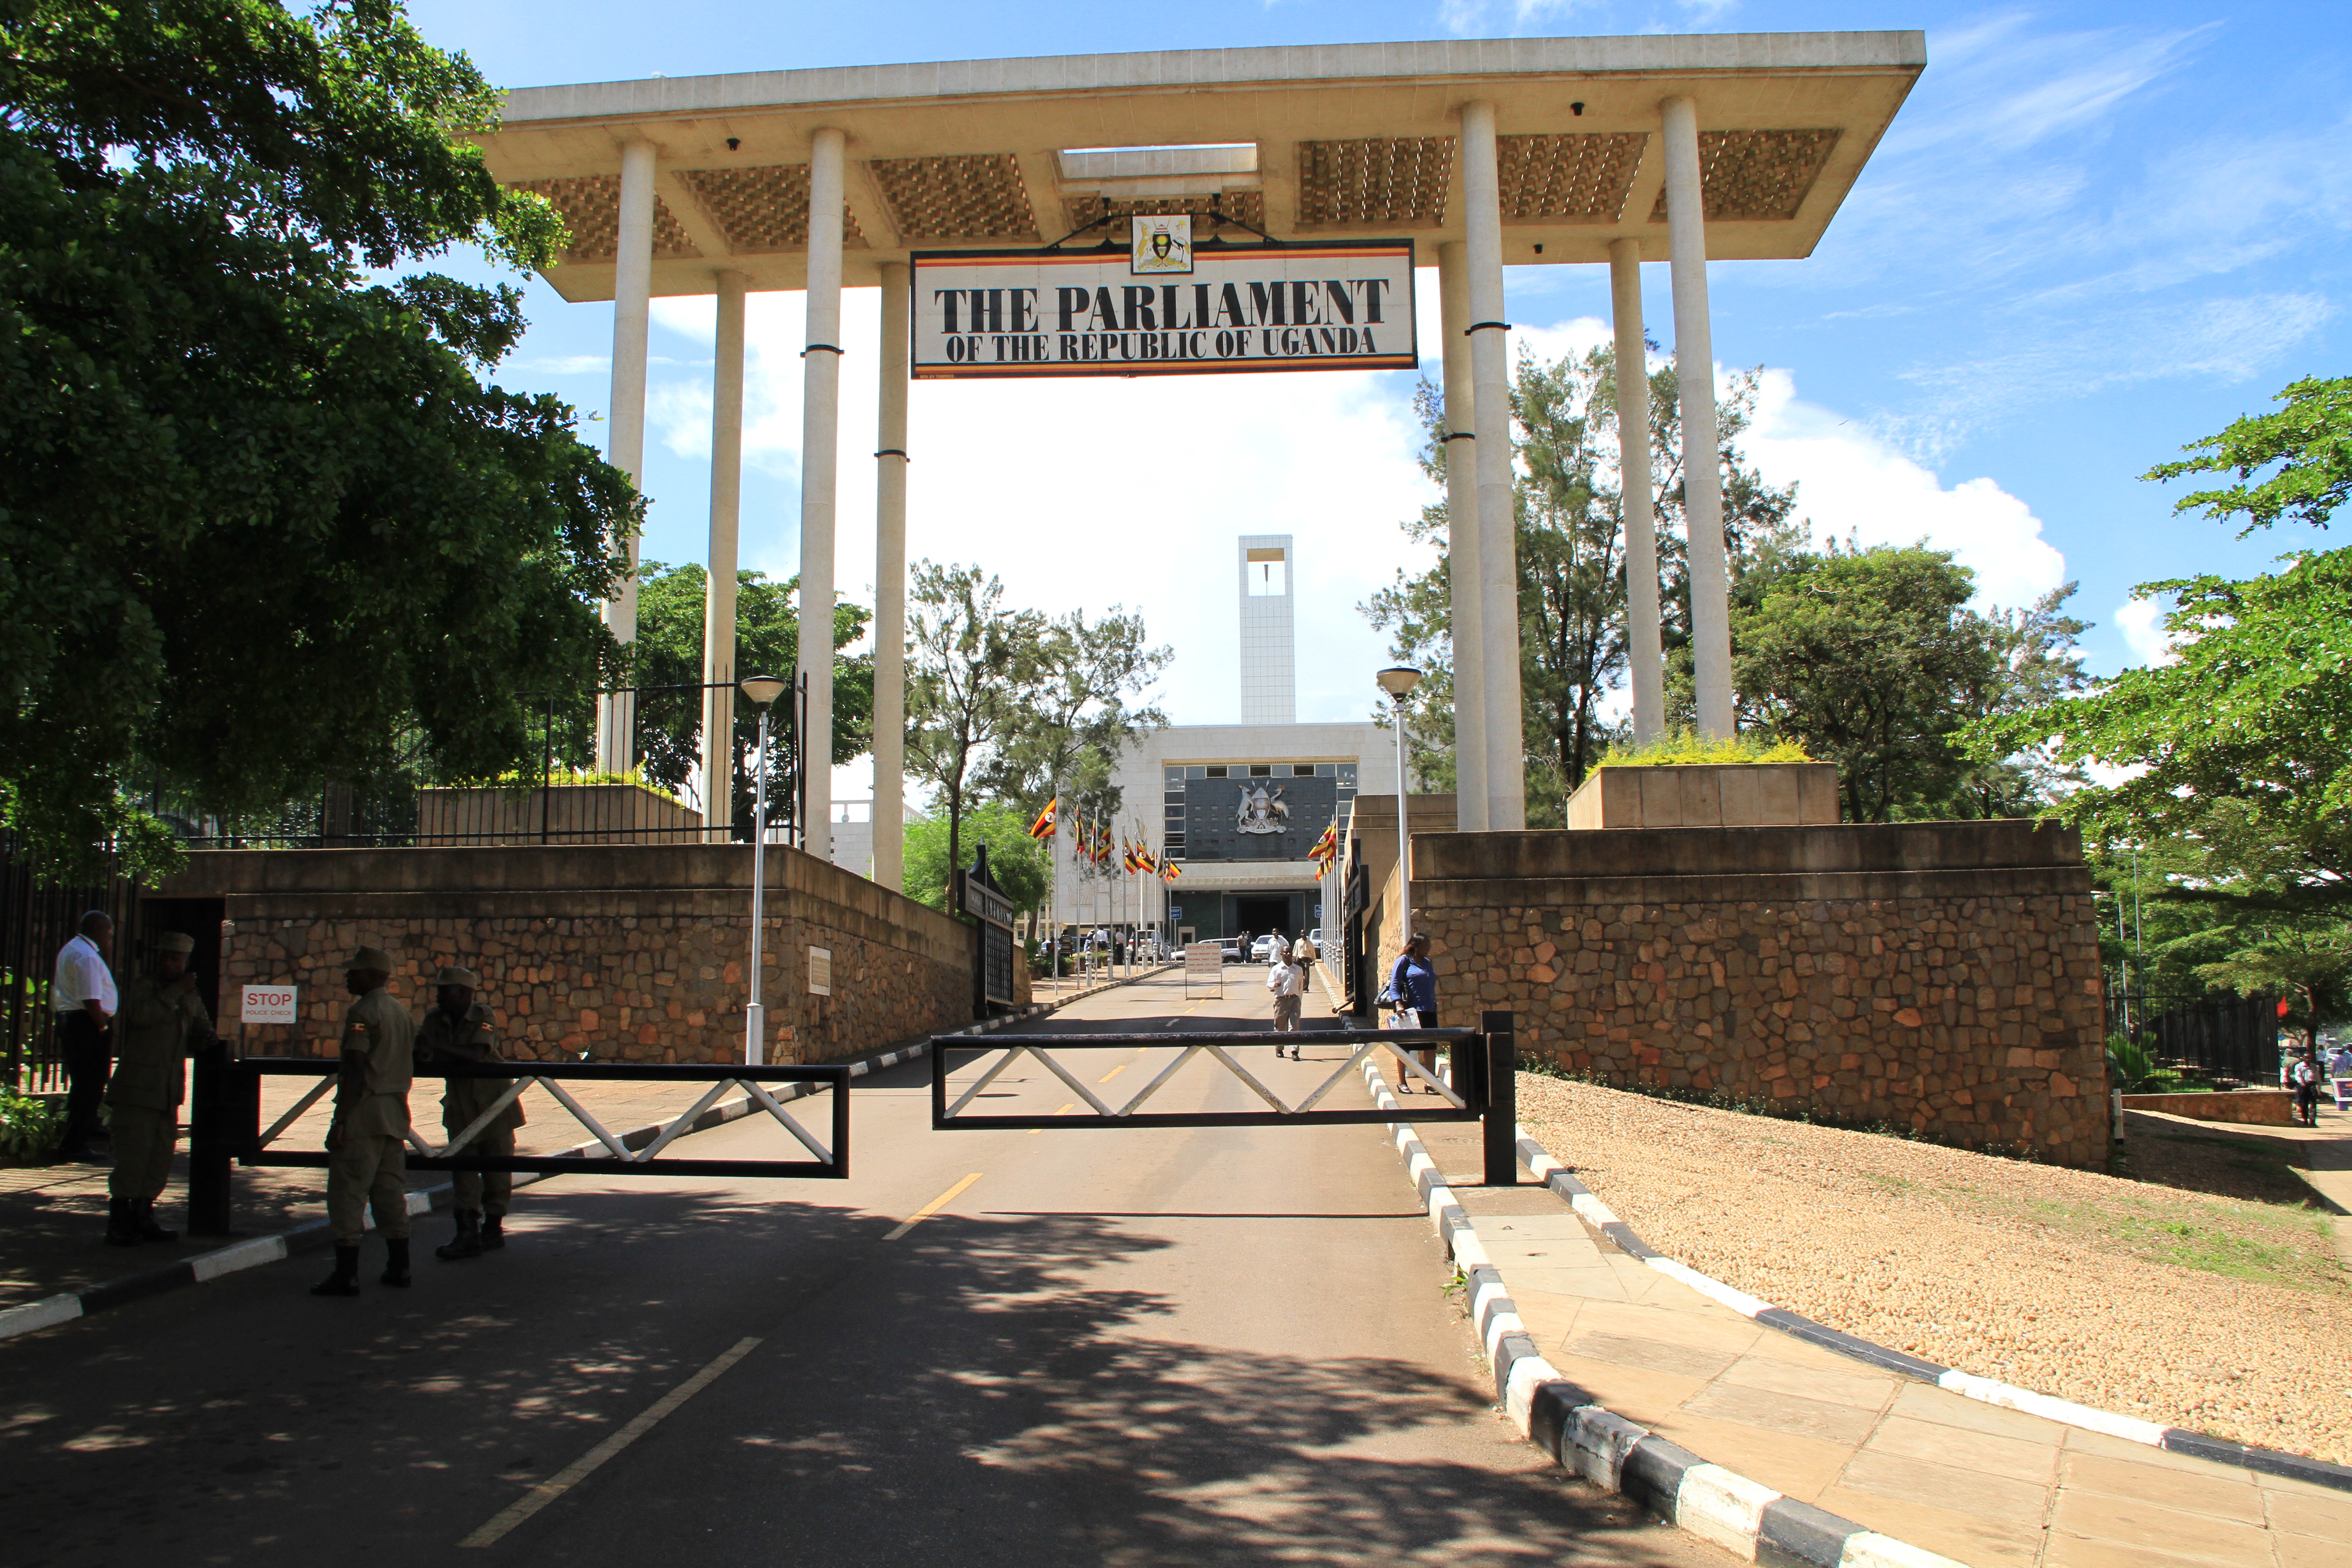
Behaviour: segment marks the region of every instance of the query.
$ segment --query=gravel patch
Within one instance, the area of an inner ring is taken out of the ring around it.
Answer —
[[[1704,1273],[1839,1329],[1946,1365],[2094,1406],[2236,1440],[2352,1464],[2352,1381],[2343,1369],[2352,1337],[2352,1275],[2336,1255],[2325,1218],[2315,1207],[2040,1165],[1892,1138],[1685,1105],[1537,1075],[1519,1076],[1517,1110],[1527,1129],[1654,1247]],[[2277,1191],[2262,1173],[2239,1170],[2244,1189]]]

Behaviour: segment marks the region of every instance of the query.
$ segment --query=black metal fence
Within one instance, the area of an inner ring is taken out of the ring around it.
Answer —
[[[2139,993],[2111,989],[2107,998],[2107,1033],[2147,1043],[2152,1058],[2160,1065],[2213,1079],[2247,1084],[2275,1084],[2279,1065],[2277,1003],[2275,997],[2207,994],[2174,994]]]
[[[80,918],[92,909],[104,910],[115,921],[117,949],[110,956],[120,964],[122,946],[137,930],[138,889],[121,878],[109,878],[94,885],[44,886],[38,866],[5,830],[0,830],[0,1047],[5,1047],[6,1083],[25,1092],[44,1093],[63,1090],[62,1067],[58,1056],[50,986],[58,953],[77,933]]]
[[[193,849],[730,842],[751,842],[759,759],[759,718],[754,706],[730,686],[693,684],[520,695],[538,764],[508,776],[482,781],[441,776],[421,756],[387,777],[360,784],[333,784],[274,811],[236,818],[208,812],[200,802],[156,789],[148,804]],[[793,845],[805,840],[805,791],[801,764],[806,690],[799,687],[772,712],[768,749],[768,826]],[[727,822],[714,825],[699,796],[701,739],[706,698],[726,692],[732,703],[732,798]],[[619,774],[596,772],[600,720],[606,715],[629,728],[631,768]]]

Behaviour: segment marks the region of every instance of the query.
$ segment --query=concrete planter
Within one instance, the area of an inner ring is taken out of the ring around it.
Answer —
[[[433,787],[417,791],[418,835],[427,840],[489,845],[613,843],[700,843],[702,815],[649,789],[629,784],[564,785],[514,791],[495,787]]]
[[[1566,825],[1569,829],[1832,826],[1840,821],[1838,781],[1835,764],[1816,763],[1603,767],[1594,771],[1566,803]]]

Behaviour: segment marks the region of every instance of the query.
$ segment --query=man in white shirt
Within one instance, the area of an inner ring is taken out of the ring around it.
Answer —
[[[1274,963],[1268,972],[1266,984],[1274,995],[1274,1027],[1277,1033],[1296,1032],[1299,1026],[1303,1002],[1304,973],[1290,958],[1286,945],[1277,944]],[[1289,1053],[1293,1059],[1300,1059],[1297,1048],[1294,1044]],[[1277,1058],[1283,1055],[1284,1048],[1278,1041],[1276,1047]]]
[[[106,955],[114,927],[107,913],[93,909],[81,918],[78,934],[60,950],[53,975],[52,1000],[57,1016],[59,1050],[68,1084],[65,1126],[58,1152],[61,1159],[101,1163],[89,1141],[100,1132],[100,1108],[110,1069],[110,1029],[119,1002],[115,983]]]

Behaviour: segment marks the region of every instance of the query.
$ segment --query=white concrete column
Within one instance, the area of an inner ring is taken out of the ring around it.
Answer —
[[[907,455],[909,360],[909,268],[900,263],[881,267],[880,353],[877,432],[876,605],[873,625],[875,672],[873,827],[875,880],[885,888],[903,891],[904,771]]]
[[[838,129],[822,128],[812,135],[808,233],[801,530],[799,673],[807,679],[807,731],[803,738],[807,851],[820,859],[831,859],[831,738],[833,727],[833,613],[835,597],[835,512],[839,418],[840,322],[845,136]]]
[[[1654,479],[1648,439],[1651,408],[1647,379],[1640,240],[1628,237],[1612,240],[1610,249],[1617,392],[1616,414],[1625,542],[1629,658],[1635,740],[1643,744],[1657,738],[1664,730],[1662,624],[1654,522]]]
[[[1507,341],[1502,267],[1496,119],[1492,104],[1481,101],[1462,106],[1460,147],[1468,279],[1480,531],[1479,554],[1484,664],[1487,829],[1512,830],[1525,826],[1525,778]]]
[[[1682,437],[1697,731],[1707,737],[1729,737],[1735,729],[1728,626],[1728,566],[1724,530],[1717,420],[1714,389],[1701,179],[1695,101],[1678,95],[1662,102],[1677,378]]]
[[[706,828],[722,828],[731,825],[737,632],[738,559],[747,274],[725,268],[717,274],[712,443],[703,661],[704,693],[700,784]]]
[[[642,490],[652,241],[657,149],[651,141],[636,139],[623,142],[619,204],[607,461],[626,473]],[[597,770],[622,774],[634,765],[634,703],[630,697],[608,697],[599,706]],[[603,614],[611,634],[624,645],[634,643],[636,626],[638,542],[634,537],[626,543],[629,571],[615,599],[607,602]]]
[[[1484,618],[1476,439],[1466,247],[1459,241],[1438,247],[1440,286],[1449,577],[1453,629],[1454,727],[1458,825],[1461,831],[1484,831],[1488,825]]]

